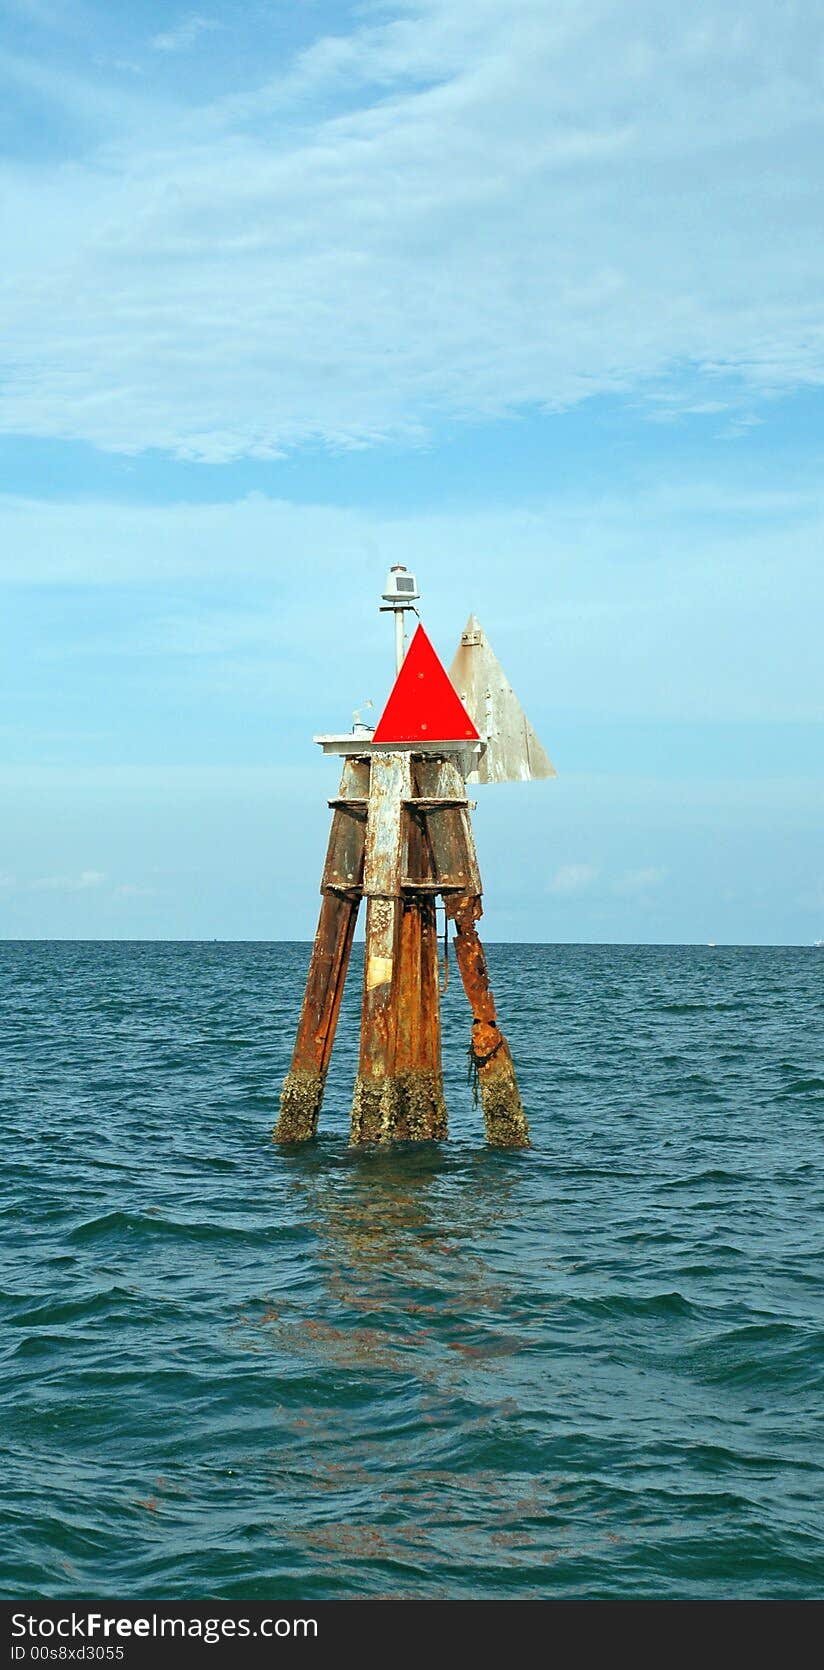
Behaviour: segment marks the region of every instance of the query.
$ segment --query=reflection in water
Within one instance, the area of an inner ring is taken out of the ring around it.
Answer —
[[[366,1422],[316,1399],[289,1416],[313,1486],[325,1503],[310,1525],[290,1528],[289,1539],[323,1565],[353,1558],[365,1572],[389,1561],[418,1571],[421,1561],[486,1562],[500,1570],[521,1563],[552,1503],[560,1509],[559,1493],[539,1478],[502,1476],[487,1464],[521,1410],[510,1368],[536,1343],[519,1312],[524,1269],[511,1256],[511,1229],[528,1210],[529,1179],[523,1156],[426,1149],[352,1151],[328,1140],[289,1155],[291,1180],[317,1244],[314,1266],[321,1276],[326,1304],[313,1303],[311,1316],[287,1302],[265,1310],[257,1325],[276,1353],[310,1360],[373,1382]],[[558,1558],[556,1549],[542,1548],[540,1563]]]
[[[359,1150],[333,1151],[333,1144],[320,1144],[293,1157],[293,1180],[304,1198],[307,1218],[318,1241],[325,1284],[332,1298],[369,1314],[460,1315],[470,1323],[474,1314],[489,1308],[500,1310],[511,1288],[496,1272],[489,1256],[495,1226],[506,1225],[516,1210],[521,1159],[493,1153],[456,1157],[433,1146],[366,1152]]]

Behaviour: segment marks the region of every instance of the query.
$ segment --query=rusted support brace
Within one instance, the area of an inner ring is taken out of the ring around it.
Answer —
[[[334,812],[322,885],[322,902],[291,1066],[282,1086],[279,1118],[273,1134],[276,1141],[288,1143],[305,1141],[315,1137],[360,901],[364,856],[364,823],[342,805]],[[365,788],[368,767],[358,761],[346,760],[341,781],[341,798],[353,798]]]
[[[527,1147],[530,1141],[528,1124],[519,1093],[510,1051],[497,1023],[494,998],[489,981],[485,958],[475,925],[483,911],[480,896],[466,894],[444,898],[446,912],[456,925],[455,951],[462,981],[473,1012],[471,1051],[478,1077],[487,1141],[496,1147]]]

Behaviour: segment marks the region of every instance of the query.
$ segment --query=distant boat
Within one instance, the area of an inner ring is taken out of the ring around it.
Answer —
[[[819,938],[814,943],[815,948],[824,948],[824,939]]]
[[[709,941],[708,944],[708,948],[716,948],[716,942],[714,941]]]

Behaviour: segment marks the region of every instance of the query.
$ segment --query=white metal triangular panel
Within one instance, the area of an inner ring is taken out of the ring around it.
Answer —
[[[522,708],[476,617],[473,613],[468,620],[449,671],[450,679],[487,747],[476,768],[469,773],[467,782],[501,782],[555,777],[557,773]]]

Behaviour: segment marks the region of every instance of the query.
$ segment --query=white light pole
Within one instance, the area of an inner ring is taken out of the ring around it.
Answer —
[[[392,612],[394,616],[395,650],[396,674],[400,671],[405,653],[404,615],[407,610],[417,612],[414,607],[420,596],[414,576],[402,564],[394,564],[387,577],[383,594],[384,602],[380,605],[381,612]]]

